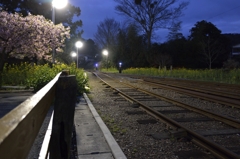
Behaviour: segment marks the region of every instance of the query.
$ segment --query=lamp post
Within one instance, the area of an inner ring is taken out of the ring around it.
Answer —
[[[71,53],[72,61],[74,61],[74,59],[77,55],[76,52],[72,51]]]
[[[98,68],[98,63],[96,63],[95,65],[95,69],[97,72]]]
[[[103,50],[103,55],[107,56],[107,71],[108,69],[108,51],[107,50]]]
[[[75,44],[75,45],[77,48],[77,69],[78,67],[78,48],[80,48],[84,45],[83,44],[81,41],[77,41]]]
[[[119,62],[119,73],[123,72],[122,71],[122,67],[121,69],[122,64],[123,63]]]
[[[64,8],[67,4],[68,2],[68,0],[53,0],[52,3],[52,21],[55,26],[55,8],[60,9]],[[55,48],[53,48],[52,58],[52,62],[54,65],[55,61]]]

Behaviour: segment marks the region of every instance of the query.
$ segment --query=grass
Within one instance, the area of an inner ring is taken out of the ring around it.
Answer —
[[[108,116],[101,115],[101,117],[104,122],[105,123],[107,124],[111,132],[117,133],[124,134],[128,131],[127,130],[123,128],[121,128],[121,123],[120,125],[116,123],[115,122],[113,118],[111,118]],[[99,114],[101,114],[100,112]]]
[[[224,83],[232,84],[236,84],[240,85],[240,69],[225,70],[221,69],[213,69],[209,70],[209,69],[200,70],[186,69],[187,68],[175,69],[171,70],[152,68],[130,68],[122,71],[123,74],[130,74],[147,76],[151,76],[167,78],[173,78],[188,79],[202,81],[208,81]],[[114,73],[118,73],[117,69],[112,68],[107,70],[106,69],[102,69],[101,71]]]

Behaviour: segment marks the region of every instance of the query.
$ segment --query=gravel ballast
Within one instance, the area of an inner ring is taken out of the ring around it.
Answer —
[[[163,134],[168,132],[166,125],[158,121],[154,124],[140,124],[136,121],[144,119],[155,119],[145,113],[143,115],[142,113],[129,115],[127,112],[138,111],[142,110],[139,108],[135,108],[133,104],[125,100],[119,95],[114,95],[112,90],[103,85],[97,78],[97,77],[89,73],[89,83],[91,91],[88,95],[94,106],[112,133],[118,143],[125,154],[129,159],[159,159],[157,158],[166,159],[176,159],[181,158],[180,154],[186,151],[190,151],[201,150],[202,153],[208,153],[203,150],[195,145],[191,142],[184,138],[176,138],[158,139],[154,138],[154,134]]]

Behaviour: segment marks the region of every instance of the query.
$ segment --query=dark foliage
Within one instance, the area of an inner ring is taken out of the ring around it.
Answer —
[[[135,3],[138,5],[140,5],[142,1],[143,0],[135,0]]]

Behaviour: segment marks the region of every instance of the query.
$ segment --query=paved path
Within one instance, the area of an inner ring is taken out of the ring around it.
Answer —
[[[7,91],[2,92],[4,91],[0,92],[0,118],[1,118],[8,113],[13,109],[24,101],[29,97],[34,94],[32,91],[13,91],[9,92],[11,91]]]
[[[84,98],[83,96],[80,101],[77,105],[75,109],[75,116],[74,118],[76,131],[76,135],[78,154],[78,159],[114,159],[112,158],[119,159],[126,159],[126,157],[115,140],[97,112],[89,99],[86,94],[84,94]]]

